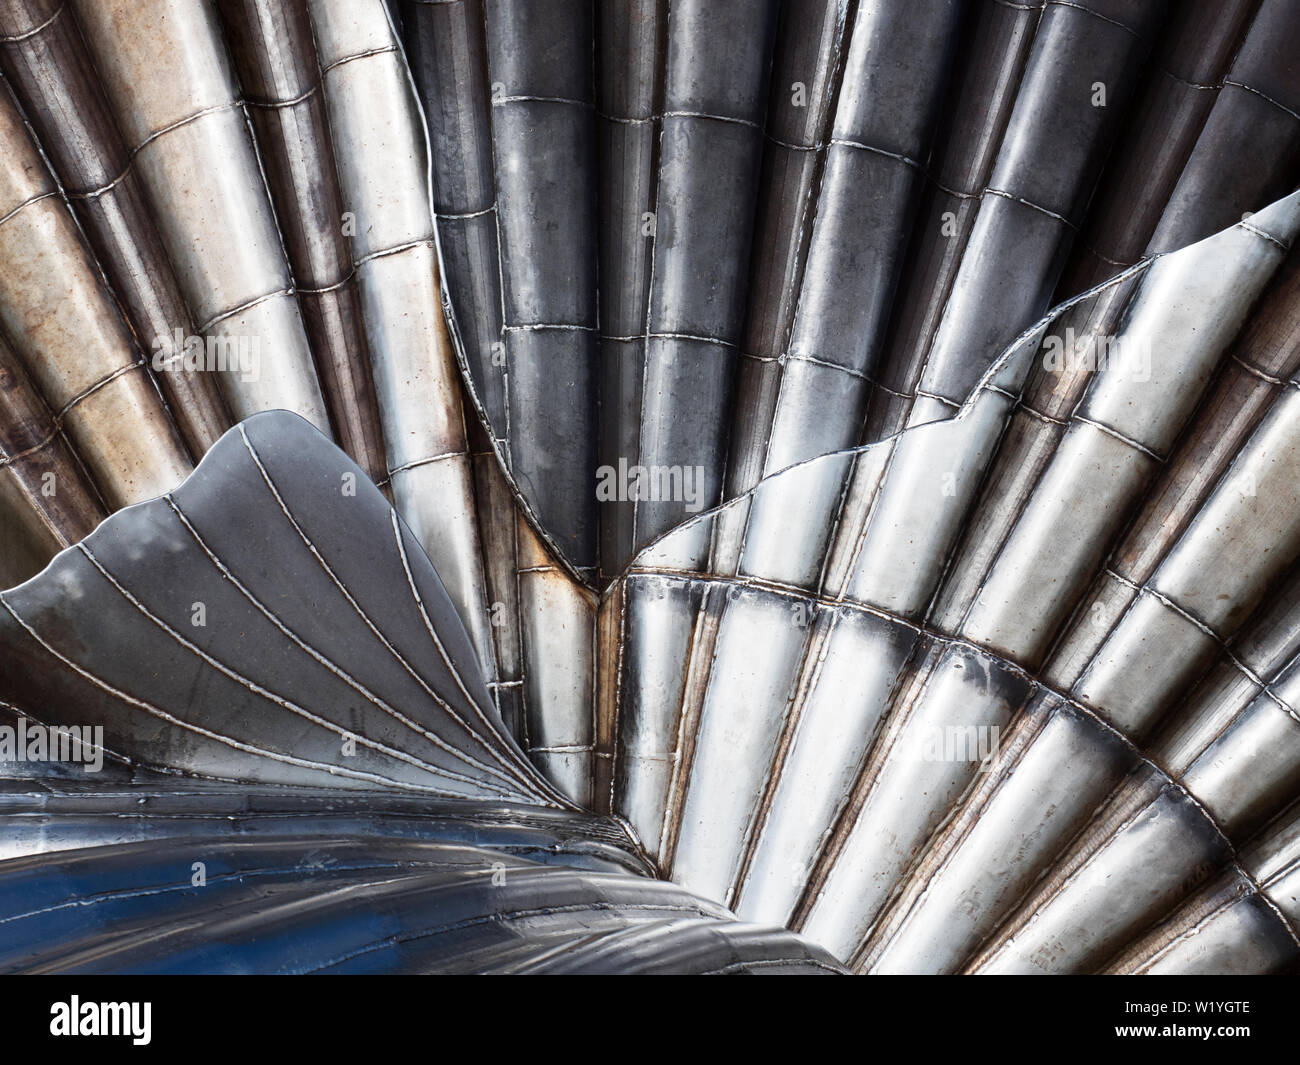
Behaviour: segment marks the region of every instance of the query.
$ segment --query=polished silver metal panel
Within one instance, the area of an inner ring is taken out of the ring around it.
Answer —
[[[16,930],[0,967],[50,970],[447,971],[1273,972],[1300,965],[1295,879],[1300,742],[1300,529],[1296,385],[1300,368],[1300,1],[903,2],[870,0],[198,0],[1,2],[0,323],[0,729],[99,721],[110,753],[98,777],[72,762],[0,760],[0,921]],[[153,339],[260,342],[258,375],[152,365]],[[194,839],[220,871],[210,907],[159,864]],[[152,911],[131,900],[148,877],[166,885]]]
[[[275,411],[244,421],[219,440],[190,479],[163,498],[121,510],[31,580],[0,595],[0,720],[11,734],[72,725],[79,714],[103,723],[93,742],[105,777],[70,775],[63,766],[38,758],[30,771],[0,774],[0,815],[25,827],[7,835],[0,867],[0,911],[7,928],[0,969],[27,972],[840,972],[831,955],[781,928],[743,924],[722,907],[658,879],[616,822],[581,814],[532,766],[498,718],[453,603],[408,528],[360,468],[300,417]],[[131,819],[119,807],[124,793],[150,809]],[[349,503],[340,498],[338,484],[352,477],[359,487]],[[178,847],[197,856],[176,874]],[[234,823],[257,837],[232,837]]]
[[[80,27],[130,155],[129,166],[138,171],[179,283],[200,335],[214,334],[256,344],[256,375],[226,371],[218,377],[235,418],[275,408],[293,410],[327,431],[329,422],[260,164],[211,6],[167,0],[158,4],[90,3],[74,5]]]

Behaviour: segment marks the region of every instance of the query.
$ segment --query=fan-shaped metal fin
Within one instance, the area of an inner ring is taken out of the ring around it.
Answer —
[[[215,777],[319,785],[405,787],[442,794],[547,802],[559,801],[504,732],[457,614],[432,567],[401,519],[355,463],[296,415],[276,411],[247,420],[219,440],[193,477],[165,497],[121,510],[82,542],[58,555],[40,575],[0,596],[0,697],[50,725],[103,723],[108,747],[131,760]]]

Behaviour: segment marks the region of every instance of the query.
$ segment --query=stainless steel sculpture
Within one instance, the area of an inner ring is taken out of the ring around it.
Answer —
[[[422,971],[1277,972],[1300,965],[1300,692],[1294,691],[1300,622],[1300,264],[1300,3],[1294,0],[889,1],[885,0],[0,0],[0,449],[0,739],[99,725],[108,757],[98,775],[47,757],[0,762],[0,968],[42,971]]]

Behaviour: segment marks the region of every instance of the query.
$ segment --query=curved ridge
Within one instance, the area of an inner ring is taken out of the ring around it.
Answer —
[[[166,496],[121,510],[30,580],[0,595],[0,698],[45,725],[102,724],[107,747],[133,762],[214,777],[291,784],[406,787],[434,794],[569,806],[530,765],[505,731],[489,696],[463,625],[431,565],[391,506],[354,462],[296,414],[270,412],[253,417],[223,435],[188,480]],[[164,725],[150,729],[138,718],[142,711]],[[251,758],[225,757],[233,749]]]

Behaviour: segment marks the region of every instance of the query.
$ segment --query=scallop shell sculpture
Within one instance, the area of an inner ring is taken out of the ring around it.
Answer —
[[[0,970],[34,972],[583,972],[1268,973],[1300,964],[1300,250],[1300,0],[600,0],[0,0],[0,723]]]

